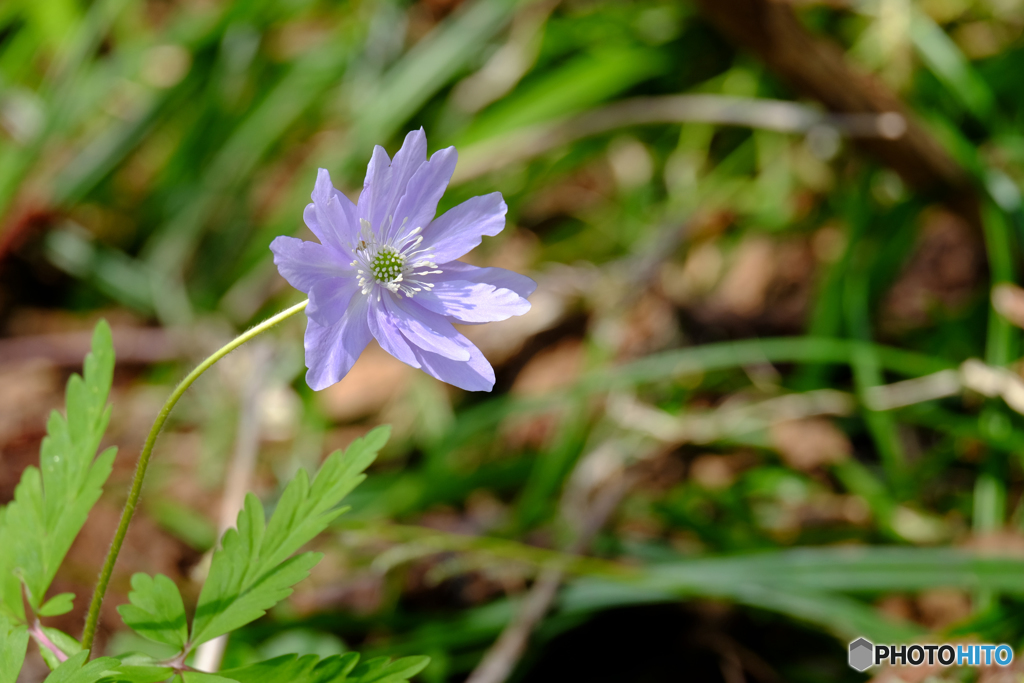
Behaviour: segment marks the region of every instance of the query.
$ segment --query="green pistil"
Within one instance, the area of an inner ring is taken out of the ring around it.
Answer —
[[[402,272],[404,261],[397,252],[391,249],[385,249],[378,253],[371,263],[371,269],[374,276],[377,281],[383,283],[388,283],[397,279]]]

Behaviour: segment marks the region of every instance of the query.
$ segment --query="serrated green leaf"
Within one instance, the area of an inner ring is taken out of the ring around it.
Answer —
[[[87,662],[89,656],[89,652],[81,652],[65,661],[59,666],[46,678],[44,683],[96,683],[112,677],[116,680],[118,661],[112,658],[106,657]]]
[[[229,677],[239,683],[277,683],[281,681],[286,681],[298,683],[309,683],[311,675],[317,665],[317,657],[313,655],[300,656],[293,654],[285,655],[244,667],[222,671],[222,675]],[[358,661],[358,654],[354,657]]]
[[[386,657],[373,659],[357,666],[359,655],[354,652],[328,657],[318,662],[315,655],[298,656],[288,655],[245,667],[221,672],[239,683],[344,683],[402,683],[423,669],[430,662],[428,657],[408,657],[393,661]]]
[[[268,609],[291,593],[291,586],[304,578],[319,559],[318,555],[308,553],[293,559],[287,559],[327,527],[343,510],[337,507],[343,498],[366,477],[363,473],[386,442],[390,432],[390,427],[379,427],[354,442],[344,453],[337,451],[327,458],[312,484],[302,469],[284,491],[270,520],[266,524],[263,507],[254,495],[247,496],[235,528],[227,531],[222,540],[222,547],[215,552],[208,578],[201,591],[192,630],[191,645],[197,645],[259,618]]]
[[[123,683],[162,683],[172,676],[174,672],[170,667],[125,665],[122,658],[122,663],[117,669],[116,675],[104,680],[103,678],[102,683]]]
[[[41,616],[57,616],[72,611],[75,594],[71,593],[61,593],[51,598],[43,605],[39,608],[38,613]]]
[[[186,671],[182,673],[182,678],[185,683],[238,683],[231,679],[216,675],[207,673]]]
[[[193,643],[198,644],[241,627],[261,617],[269,609],[292,593],[292,586],[307,577],[310,571],[322,558],[322,554],[310,552],[302,554],[288,560],[262,577],[254,584],[238,595],[227,595],[222,603],[214,602],[207,603],[205,607],[214,615],[212,619],[204,620],[204,627]],[[197,621],[206,614],[197,611]]]
[[[102,320],[94,330],[91,353],[85,358],[83,376],[73,375],[68,381],[66,393],[66,418],[54,411],[47,422],[47,435],[42,442],[39,468],[29,467],[24,471],[12,502],[0,520],[0,546],[8,550],[0,556],[0,598],[5,612],[20,620],[25,620],[20,581],[24,586],[29,604],[37,613],[58,568],[102,491],[102,487],[110,473],[116,450],[108,449],[96,459],[95,454],[109,421],[110,411],[106,404],[112,382],[114,358],[110,327]]]
[[[356,668],[351,674],[347,680],[357,683],[402,683],[421,671],[429,664],[430,658],[423,656],[412,656],[398,659],[392,662],[387,658],[380,658],[368,661]]]
[[[344,681],[357,665],[360,657],[357,653],[345,653],[328,657],[320,661],[313,670],[310,677],[310,683],[334,683],[338,681]]]
[[[188,639],[187,619],[183,600],[177,587],[172,580],[162,574],[151,577],[142,573],[135,573],[131,580],[132,590],[129,594],[129,604],[119,606],[118,610],[125,624],[147,639],[181,648],[185,646]]]
[[[0,615],[0,683],[15,683],[21,670],[26,654],[29,637],[27,627],[23,625],[14,625],[6,616]]]

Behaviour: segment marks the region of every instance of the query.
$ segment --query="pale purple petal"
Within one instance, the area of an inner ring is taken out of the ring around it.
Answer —
[[[430,311],[443,316],[449,316],[461,322],[473,323],[494,322],[525,314],[532,306],[527,299],[510,289],[498,288],[490,284],[473,282],[466,280],[451,280],[437,283],[432,290],[417,293],[414,300],[417,304]]]
[[[402,146],[396,154],[391,164],[391,185],[390,190],[386,197],[386,204],[383,210],[385,219],[394,218],[396,223],[401,223],[395,212],[399,201],[404,194],[409,183],[421,166],[427,162],[427,141],[423,128],[408,133]]]
[[[507,207],[499,192],[472,198],[449,210],[433,221],[423,230],[424,240],[420,248],[434,248],[431,259],[435,263],[444,263],[459,258],[480,244],[483,236],[495,236],[504,229]]]
[[[317,202],[308,206],[314,207],[312,213],[316,222],[321,229],[327,239],[321,238],[322,242],[336,251],[345,259],[350,262],[353,257],[352,246],[356,240],[356,235],[342,237],[345,229],[340,227],[345,225],[348,219],[340,202],[336,197],[331,197],[325,202]],[[344,198],[345,203],[350,201]],[[325,230],[324,226],[328,226]]]
[[[444,317],[423,309],[407,299],[400,299],[384,294],[382,301],[390,314],[392,320],[409,342],[420,348],[456,361],[468,361],[470,356],[463,343],[467,341]]]
[[[426,227],[435,216],[437,205],[449,183],[457,162],[457,152],[453,146],[434,153],[427,162],[421,165],[412,176],[397,206],[389,235],[395,239],[401,233],[406,234],[413,229]]]
[[[510,290],[525,298],[529,297],[537,288],[537,283],[528,277],[506,269],[494,267],[479,267],[458,261],[451,261],[440,265],[442,273],[422,277],[427,282],[437,283],[454,280],[465,280],[477,283],[489,284],[497,288]]]
[[[468,391],[489,391],[493,388],[495,377],[493,369],[486,359],[476,346],[466,339],[465,345],[470,354],[470,359],[464,362],[456,361],[444,357],[415,347],[413,349],[421,368],[430,375],[442,381]]]
[[[323,279],[314,284],[308,293],[310,302],[306,310],[307,316],[315,321],[319,325],[328,327],[337,323],[345,313],[353,296],[360,288],[355,277],[350,275],[345,277],[336,277]]]
[[[377,145],[374,149],[367,170],[362,191],[358,199],[357,209],[359,218],[369,221],[373,228],[377,229],[383,219],[386,206],[386,198],[391,190],[391,161],[383,147]]]
[[[313,285],[322,279],[354,274],[350,266],[342,261],[337,252],[321,244],[284,236],[279,236],[273,240],[270,247],[274,255],[274,262],[282,276],[294,287],[308,294]]]
[[[350,246],[357,240],[360,227],[356,207],[347,197],[333,186],[328,170],[320,168],[312,195],[313,203],[306,206],[303,216],[305,222],[310,229],[323,244],[330,246],[345,254],[349,254]]]
[[[338,382],[347,374],[371,339],[371,335],[366,321],[367,297],[353,297],[345,313],[337,323],[329,327],[322,327],[310,318],[308,321],[304,340],[305,352],[305,362],[308,369],[306,376],[307,383],[313,390],[318,391]]]
[[[397,224],[402,223],[395,213],[399,201],[404,193],[409,182],[419,167],[426,162],[427,141],[423,128],[410,132],[406,137],[401,148],[396,154],[386,172],[381,169],[381,164],[388,157],[382,150],[378,153],[376,147],[364,185],[372,191],[364,210],[363,195],[360,196],[360,216],[368,219],[373,229],[378,230],[380,235],[387,235],[393,218]],[[379,181],[386,178],[386,182]]]
[[[383,349],[396,358],[416,368],[421,367],[413,349],[401,333],[393,317],[380,302],[375,301],[376,295],[371,292],[371,297],[375,299],[368,308],[367,320],[371,333]]]

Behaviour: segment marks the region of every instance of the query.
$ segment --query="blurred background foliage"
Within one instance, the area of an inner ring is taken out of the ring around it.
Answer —
[[[328,556],[287,605],[231,639],[222,657],[228,666],[287,652],[429,654],[425,681],[464,681],[504,631],[474,683],[514,680],[864,680],[845,664],[850,639],[1024,642],[1024,429],[1019,324],[1024,323],[1024,291],[1015,288],[1024,234],[1019,188],[1024,178],[1024,4],[1016,0],[811,0],[790,4],[747,0],[709,3],[593,0],[449,0],[330,2],[323,0],[5,0],[0,18],[0,501],[9,501],[22,469],[32,462],[64,379],[80,363],[94,319],[112,320],[119,361],[110,442],[121,446],[117,470],[55,589],[79,594],[77,611],[53,624],[77,633],[91,582],[107,546],[141,441],[165,394],[190,365],[243,328],[300,299],[275,272],[267,245],[278,234],[312,237],[300,220],[319,166],[354,199],[374,143],[394,152],[408,129],[424,126],[431,150],[456,144],[461,161],[441,208],[499,189],[509,204],[508,228],[467,258],[528,273],[541,283],[528,316],[466,330],[497,367],[492,395],[462,394],[370,347],[344,382],[314,395],[303,380],[300,322],[229,357],[186,398],[158,447],[142,510],[122,555],[100,641],[131,648],[114,610],[132,571],[164,572],[194,594],[207,552],[248,488],[271,503],[294,472],[384,421],[397,435],[338,528],[317,543]],[[786,26],[824,50],[786,56],[786,41],[772,43],[773,26]],[[1002,680],[996,671],[937,671],[941,680]]]

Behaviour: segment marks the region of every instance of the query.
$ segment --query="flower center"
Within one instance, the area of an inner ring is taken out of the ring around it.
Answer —
[[[435,285],[419,278],[442,272],[430,258],[433,247],[419,248],[423,238],[418,227],[382,244],[366,219],[360,219],[361,229],[358,242],[351,246],[355,258],[350,265],[356,269],[357,281],[364,295],[369,294],[379,285],[376,295],[379,302],[382,289],[411,298],[418,292],[432,289]]]
[[[404,257],[391,247],[383,247],[372,260],[370,266],[375,279],[382,284],[386,284],[394,281],[402,274],[405,260]]]

